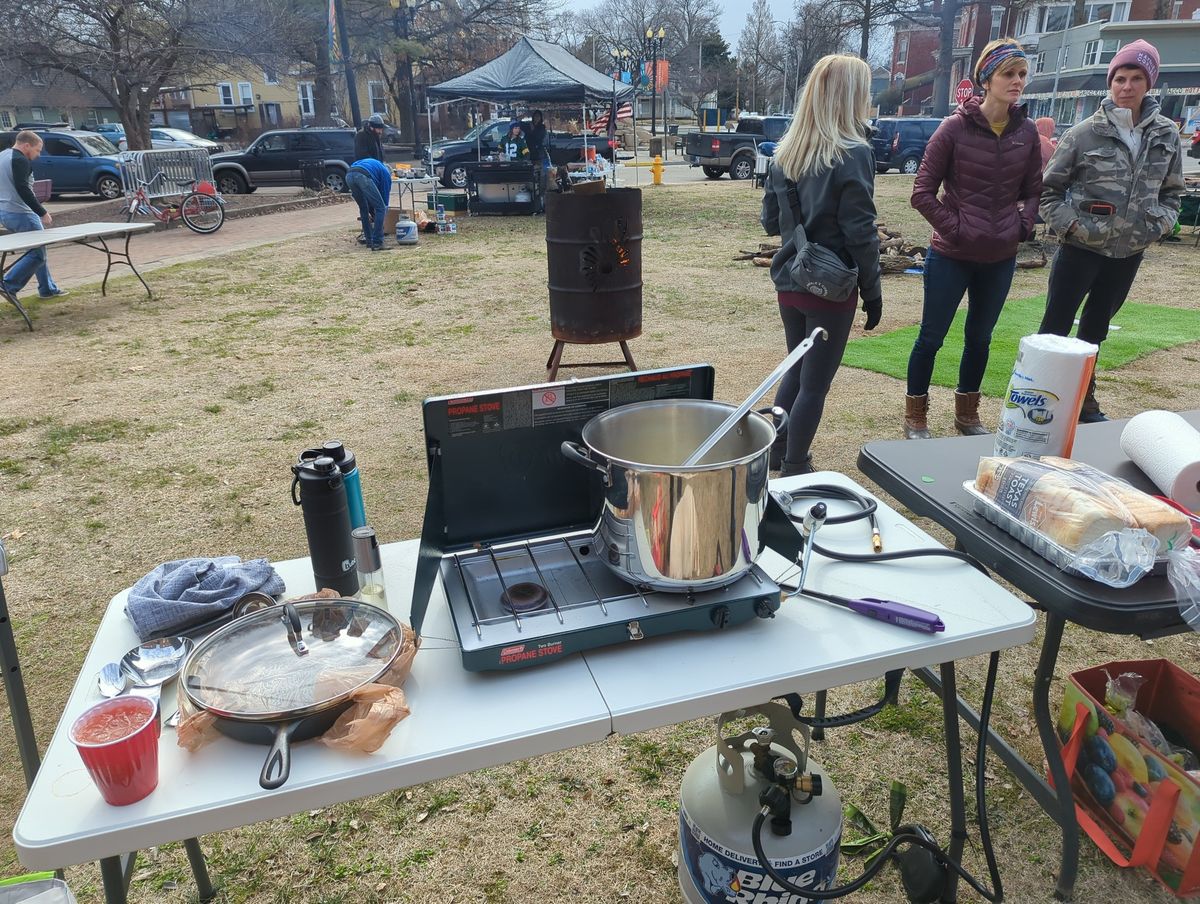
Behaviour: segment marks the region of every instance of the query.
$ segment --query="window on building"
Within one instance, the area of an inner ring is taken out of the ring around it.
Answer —
[[[220,106],[234,106],[234,97],[232,84],[229,82],[218,83],[217,87],[219,102]]]
[[[1005,10],[1001,7],[991,8],[991,20],[989,36],[989,40],[993,41],[999,38],[1001,34],[1002,23]]]
[[[244,106],[253,106],[254,102],[254,96],[253,87],[250,82],[238,82],[239,103]]]
[[[1040,7],[1037,9],[1038,22],[1037,32],[1052,32],[1065,30],[1070,24],[1071,5],[1053,5]]]
[[[1172,5],[1171,14],[1171,19],[1180,19],[1182,16],[1182,0],[1175,0]]]
[[[902,66],[906,65],[909,45],[909,38],[908,34],[902,34],[899,39],[897,58],[898,64]]]
[[[45,122],[45,112],[43,107],[32,107],[30,111],[31,116],[30,117],[32,121],[39,122]]]
[[[1037,52],[1033,58],[1033,68],[1034,74],[1038,74],[1044,72],[1045,55],[1044,52]]]
[[[370,108],[372,113],[377,113],[386,117],[388,114],[388,97],[386,88],[383,82],[375,81],[368,81],[368,89]]]
[[[279,85],[279,80],[278,71],[273,68],[264,68],[263,73],[264,83],[268,85]]]
[[[281,124],[282,120],[282,116],[281,105],[277,103],[264,103],[262,106],[262,114],[264,125],[277,126]]]
[[[31,69],[29,75],[31,84],[35,86],[46,86],[46,79],[44,71],[40,69]]]
[[[12,114],[7,110],[5,111],[0,111],[0,127],[7,129],[11,129],[13,124]]]
[[[298,95],[299,107],[301,115],[306,117],[315,115],[314,83],[310,82],[298,82]]]
[[[1090,66],[1107,65],[1113,58],[1118,48],[1119,41],[1114,39],[1096,40],[1089,41],[1085,44],[1083,58],[1083,66]]]
[[[1129,2],[1095,2],[1087,4],[1087,22],[1103,21],[1112,22],[1120,22],[1128,20]]]
[[[1028,8],[1020,12],[1017,21],[1016,35],[1020,36],[1026,34],[1029,30],[1031,12]]]

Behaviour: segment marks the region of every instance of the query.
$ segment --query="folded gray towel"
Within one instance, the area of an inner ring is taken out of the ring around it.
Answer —
[[[130,590],[125,611],[142,640],[169,635],[220,616],[231,609],[238,599],[253,590],[276,596],[285,590],[284,582],[265,558],[243,561],[235,555],[215,558],[197,558],[178,560],[162,564],[139,580]]]

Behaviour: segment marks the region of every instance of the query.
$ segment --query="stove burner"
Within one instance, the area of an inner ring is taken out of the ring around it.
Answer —
[[[515,614],[523,614],[544,608],[549,601],[549,595],[547,591],[542,585],[532,582],[522,582],[511,586],[501,593],[500,602],[506,610]]]

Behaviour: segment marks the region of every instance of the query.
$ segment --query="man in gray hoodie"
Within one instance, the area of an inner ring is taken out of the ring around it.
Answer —
[[[11,232],[38,231],[51,225],[52,217],[37,200],[32,190],[33,173],[30,163],[40,155],[43,143],[41,137],[34,132],[26,130],[18,133],[12,147],[0,152],[0,223]],[[47,298],[66,295],[66,291],[58,288],[51,277],[47,265],[45,248],[37,248],[27,252],[4,274],[2,291],[15,298],[32,276],[36,274],[40,297]]]
[[[1158,51],[1145,40],[1135,40],[1115,53],[1107,73],[1110,93],[1093,116],[1072,128],[1059,144],[1044,171],[1040,213],[1062,242],[1050,272],[1045,313],[1038,332],[1067,336],[1082,302],[1077,338],[1099,345],[1107,337],[1110,321],[1126,300],[1146,248],[1174,228],[1183,190],[1181,141],[1175,124],[1159,112],[1159,103],[1148,95],[1159,73]],[[1081,423],[1107,420],[1096,399],[1094,376],[1079,415]]]

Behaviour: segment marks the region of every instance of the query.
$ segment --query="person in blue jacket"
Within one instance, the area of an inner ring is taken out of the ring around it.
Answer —
[[[359,207],[364,243],[372,250],[379,251],[384,249],[383,238],[384,219],[388,207],[392,181],[391,175],[386,165],[374,158],[364,158],[355,161],[350,167],[346,177],[346,183]]]

